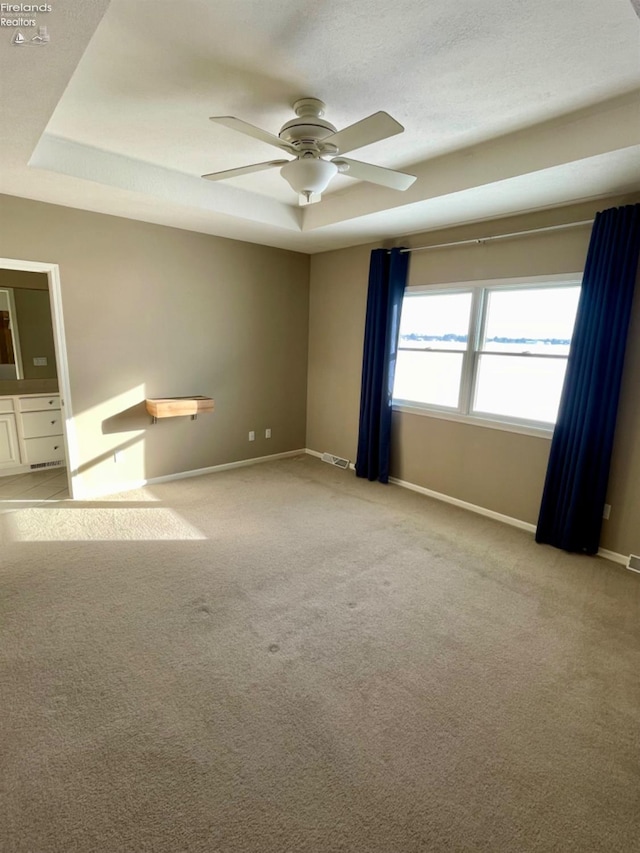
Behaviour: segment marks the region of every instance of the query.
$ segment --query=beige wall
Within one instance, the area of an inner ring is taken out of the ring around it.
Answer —
[[[8,372],[3,369],[0,374],[0,394],[29,393],[28,388],[32,393],[57,391],[56,360],[50,303],[48,291],[48,278],[46,274],[0,268],[0,287],[12,290],[16,312],[14,320],[18,335],[23,372],[23,378],[19,380],[13,378],[7,380]],[[47,364],[43,366],[33,364],[33,357],[47,357]],[[6,304],[8,310],[9,298],[5,295],[2,307]]]
[[[0,287],[13,290],[16,313],[15,319],[18,333],[24,378],[0,381],[0,394],[37,393],[42,392],[47,393],[58,390],[57,381],[56,358],[51,310],[48,288],[48,279],[47,274],[0,268]],[[43,366],[33,365],[33,357],[47,357],[47,364]]]
[[[82,487],[88,491],[104,491],[114,485],[305,447],[309,258],[301,254],[10,197],[0,197],[0,257],[59,263],[73,411],[77,434]],[[142,404],[146,397],[187,395],[198,394],[214,397],[217,411],[193,421],[187,418],[168,419],[152,426]],[[256,442],[248,443],[248,430],[256,430]],[[272,428],[272,439],[263,439],[266,427]],[[120,449],[120,460],[114,463],[114,451]]]
[[[52,262],[60,266],[73,409],[78,438],[79,468],[86,491],[106,491],[108,486],[306,447],[356,458],[362,344],[370,245],[305,257],[295,253],[4,196],[0,200],[0,257]],[[392,474],[419,485],[535,524],[549,447],[548,440],[406,413],[395,413]],[[582,269],[591,228],[587,227],[412,254],[410,284],[572,272]],[[636,391],[640,383],[640,301],[636,299],[608,499],[612,506],[611,521],[605,522],[602,546],[624,554],[640,552],[640,408]],[[411,237],[404,245],[417,246],[587,219],[597,210],[639,199],[625,197]],[[214,397],[217,411],[196,421],[174,419],[151,426],[142,402],[147,396],[203,394]],[[246,441],[250,429],[256,430],[256,442]],[[263,439],[265,427],[272,428],[272,440]]]
[[[48,278],[46,273],[42,273],[0,268],[0,287],[5,287],[20,288],[34,290],[48,290]]]
[[[23,369],[23,378],[27,380],[53,379],[57,377],[55,351],[50,303],[48,290],[16,288],[14,292],[16,315]],[[48,359],[46,365],[33,365],[36,357]]]
[[[396,411],[392,455],[392,476],[530,523],[536,523],[550,444],[550,440]],[[354,460],[356,456],[361,362],[369,257],[372,245],[314,255],[311,260],[307,447],[319,451],[327,451]],[[477,244],[412,253],[409,285],[478,280],[582,271],[587,251],[590,226]],[[611,519],[604,524],[602,547],[622,553],[640,553],[640,406],[636,389],[640,386],[640,299],[636,302],[608,499],[612,506]],[[499,234],[589,219],[598,211],[614,205],[638,201],[638,197],[624,197],[421,235],[395,243],[414,247]]]

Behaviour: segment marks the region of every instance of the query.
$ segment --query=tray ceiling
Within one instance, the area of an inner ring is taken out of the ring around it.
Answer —
[[[156,2],[58,0],[49,16],[51,43],[36,50],[2,44],[3,108],[4,161],[0,174],[1,192],[309,252],[640,189],[640,23],[629,0],[586,0],[578,5],[545,0],[526,5],[495,0],[417,1],[345,0],[235,0]],[[327,105],[326,118],[340,129],[378,110],[386,110],[405,126],[405,133],[350,153],[351,157],[417,174],[415,186],[403,194],[338,175],[319,204],[300,209],[296,196],[276,169],[214,183],[201,180],[201,174],[279,157],[278,150],[208,121],[209,115],[236,115],[275,134],[292,115],[292,103],[301,96],[320,97]]]

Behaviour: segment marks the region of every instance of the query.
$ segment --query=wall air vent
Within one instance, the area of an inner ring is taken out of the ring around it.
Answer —
[[[58,460],[60,461],[56,461],[40,463],[31,464],[30,467],[31,470],[48,468],[55,467],[63,465],[63,460]]]
[[[630,555],[627,566],[627,568],[633,571],[640,573],[640,556],[634,555]]]
[[[342,469],[347,469],[349,466],[349,460],[347,459],[341,458],[325,452],[322,455],[322,461],[326,462]]]

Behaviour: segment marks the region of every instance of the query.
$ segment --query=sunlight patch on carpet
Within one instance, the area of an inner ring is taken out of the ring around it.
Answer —
[[[3,533],[9,540],[26,542],[43,541],[148,541],[164,540],[179,541],[208,539],[203,533],[171,509],[154,507],[132,508],[81,508],[67,507],[53,510],[49,508],[34,508],[4,516]]]

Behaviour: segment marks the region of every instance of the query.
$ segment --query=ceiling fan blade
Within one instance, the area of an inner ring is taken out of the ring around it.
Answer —
[[[365,181],[403,191],[409,188],[416,181],[416,176],[372,164],[366,163],[348,158],[338,157],[333,160],[338,166],[342,163],[346,164],[349,168],[343,173],[356,179]]]
[[[293,147],[276,136],[260,128],[233,116],[212,116],[210,120],[236,131],[252,137],[264,142],[293,153],[294,151]]]
[[[203,178],[213,181],[221,180],[255,172],[264,170],[273,167],[284,165],[289,160],[274,160],[228,170],[221,171],[202,175]]]
[[[384,111],[380,111],[349,126],[323,139],[322,144],[330,143],[338,148],[339,153],[344,153],[387,138],[404,131],[404,127]]]

